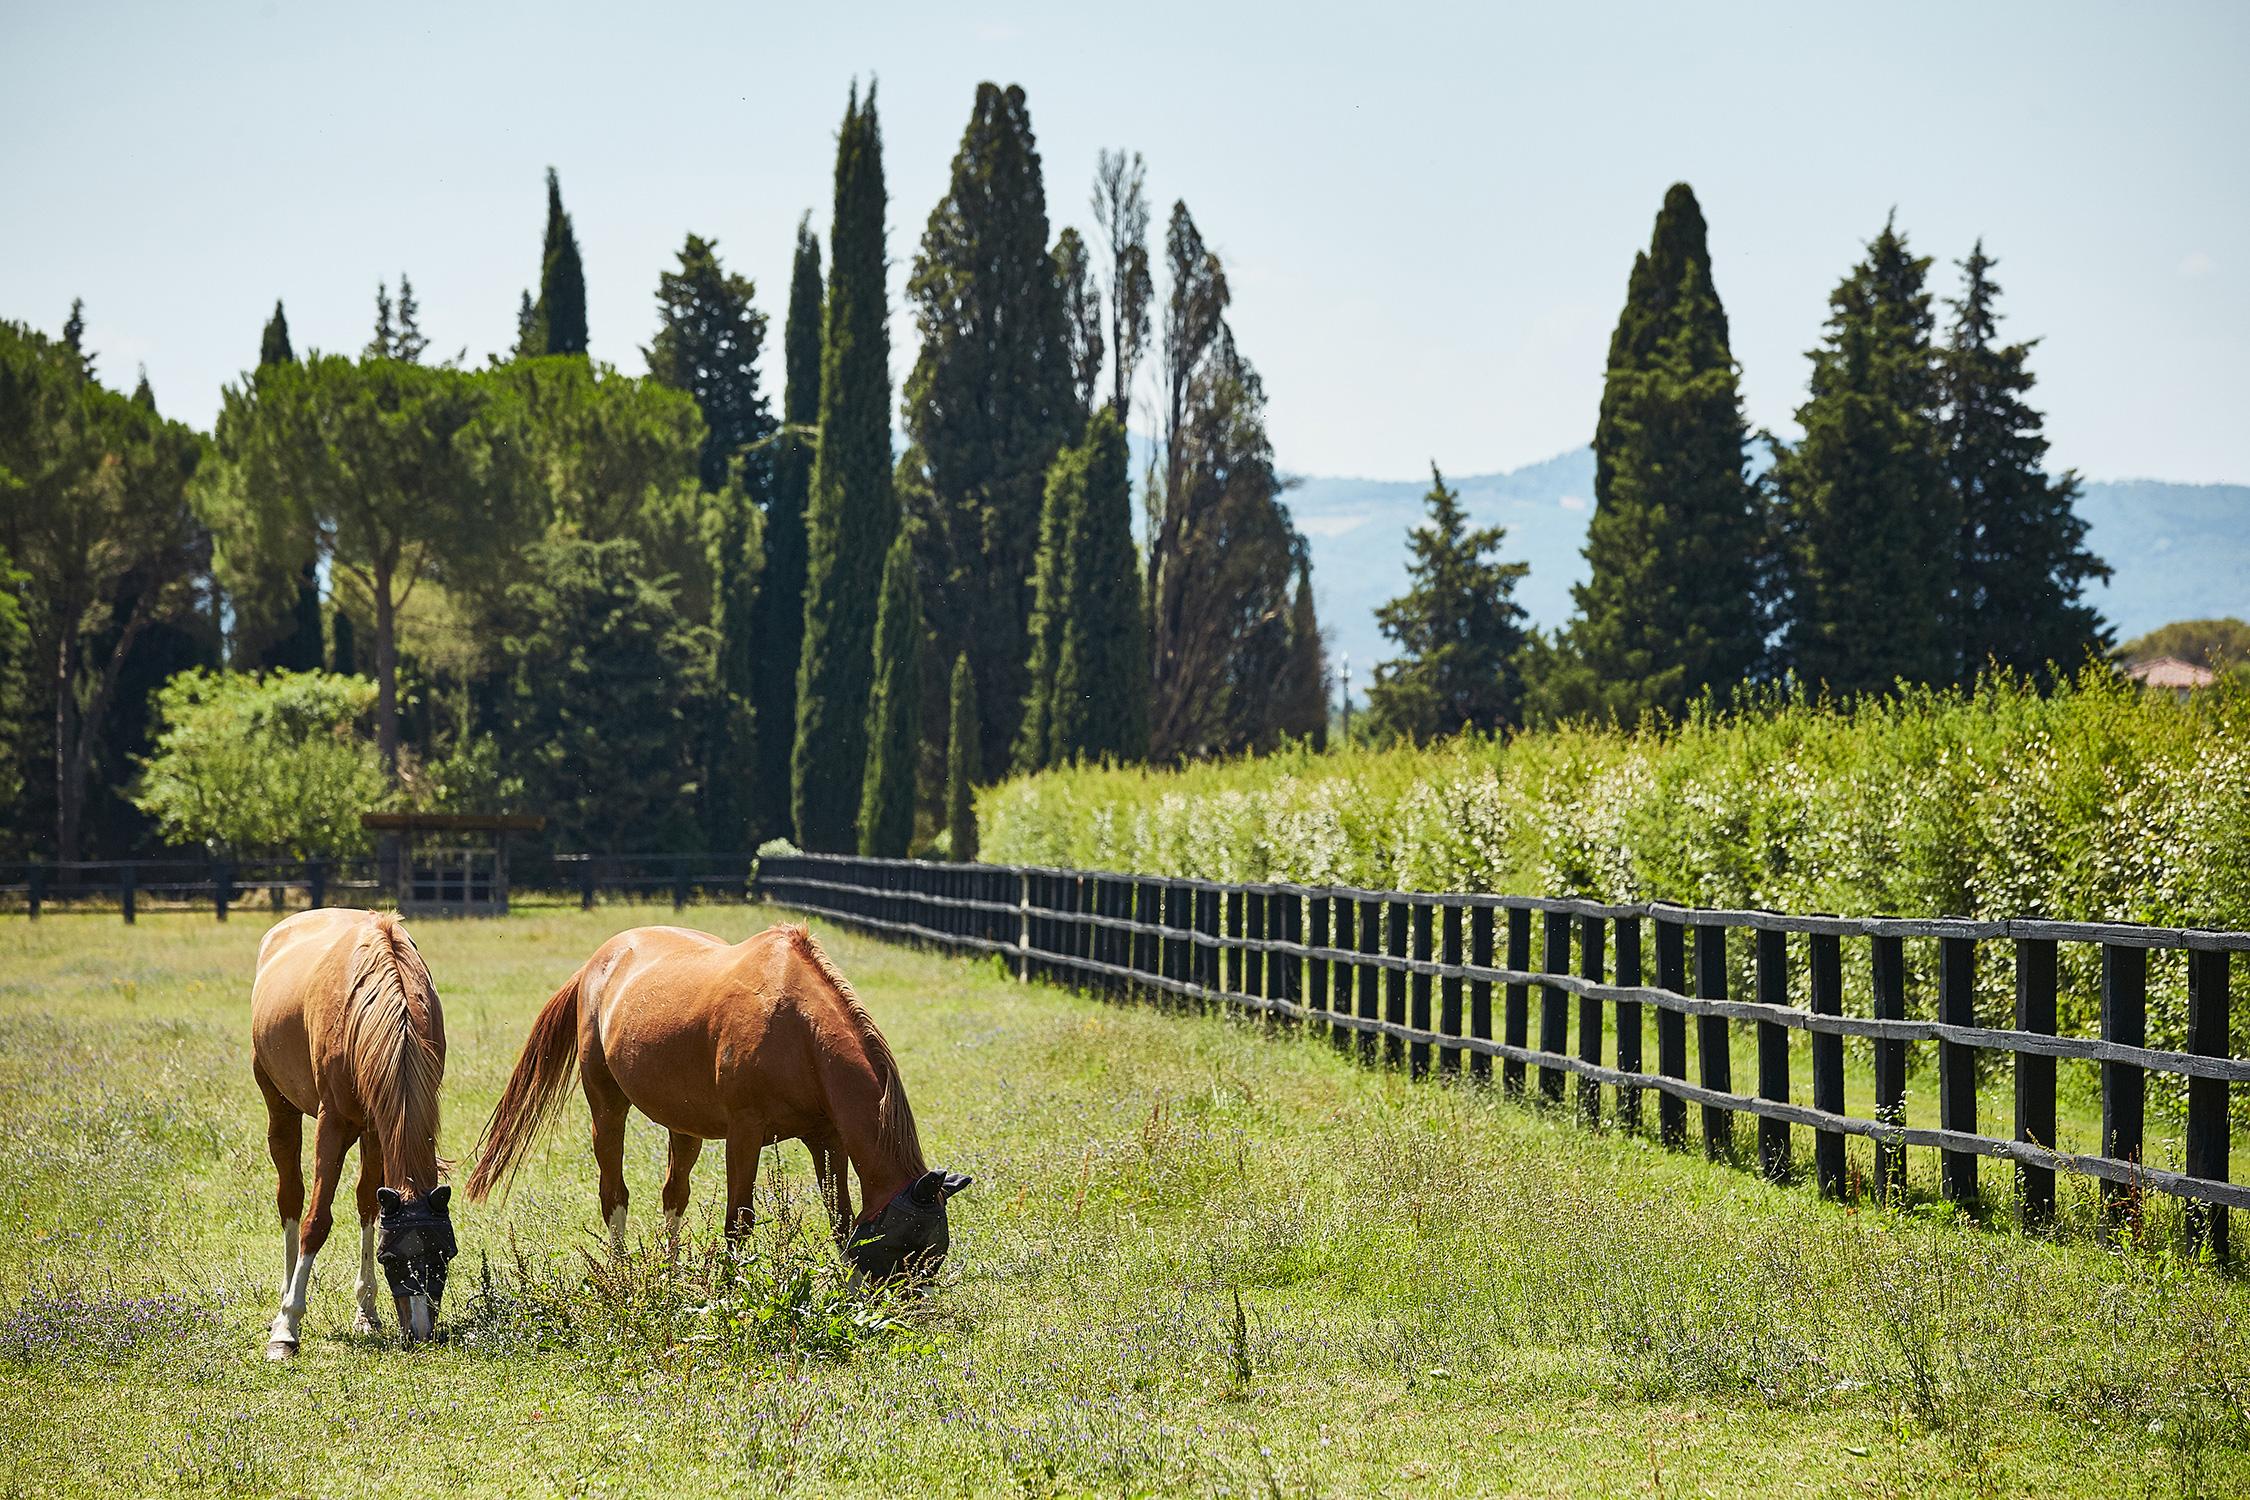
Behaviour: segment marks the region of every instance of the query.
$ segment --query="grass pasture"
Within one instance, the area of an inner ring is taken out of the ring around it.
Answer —
[[[1354,1065],[1323,1041],[1015,984],[990,965],[928,956],[816,926],[901,1055],[932,1163],[972,1172],[942,1290],[925,1301],[868,1300],[845,1291],[819,1229],[800,1147],[770,1154],[755,1253],[735,1264],[715,1250],[717,1151],[699,1168],[689,1246],[608,1259],[597,1228],[583,1105],[573,1098],[505,1205],[460,1206],[446,1345],[409,1352],[352,1336],[348,1228],[323,1256],[296,1363],[260,1358],[280,1265],[262,1115],[247,1062],[247,977],[264,920],[245,911],[225,926],[198,915],[0,923],[0,1494],[1082,1494],[2217,1495],[2250,1493],[2250,1287],[2150,1245],[2114,1245],[2077,1217],[2052,1243],[1959,1222],[1946,1210],[1840,1205],[1464,1087],[1417,1085]],[[671,910],[607,908],[415,927],[445,1002],[450,1041],[445,1148],[465,1155],[540,1002],[603,937]],[[643,1120],[628,1143],[635,1235],[653,1235],[662,1140]],[[741,936],[770,914],[712,907],[688,922]]]

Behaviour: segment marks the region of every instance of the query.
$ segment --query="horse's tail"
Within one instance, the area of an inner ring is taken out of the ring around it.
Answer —
[[[513,1175],[532,1140],[551,1118],[577,1066],[578,1006],[583,967],[554,994],[538,1015],[518,1061],[478,1145],[476,1163],[465,1189],[469,1200],[479,1202]]]

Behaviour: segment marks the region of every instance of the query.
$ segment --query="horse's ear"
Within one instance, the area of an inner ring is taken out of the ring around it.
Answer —
[[[945,1193],[945,1177],[943,1173],[931,1170],[914,1183],[909,1191],[913,1200],[922,1207],[933,1208],[943,1204]]]
[[[948,1171],[943,1174],[943,1191],[947,1198],[957,1195],[972,1184],[973,1178],[967,1174]]]
[[[381,1210],[385,1212],[394,1212],[403,1206],[403,1197],[398,1191],[387,1186],[377,1188],[377,1196]]]
[[[451,1185],[440,1184],[427,1197],[428,1206],[434,1211],[445,1212],[451,1196]]]

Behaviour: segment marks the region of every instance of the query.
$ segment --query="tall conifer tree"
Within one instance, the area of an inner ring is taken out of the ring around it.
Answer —
[[[1420,742],[1468,729],[1486,731],[1520,722],[1521,688],[1516,663],[1525,641],[1525,610],[1513,600],[1514,589],[1528,572],[1528,563],[1502,563],[1495,557],[1506,532],[1500,527],[1470,529],[1457,492],[1448,487],[1433,463],[1433,485],[1426,497],[1430,520],[1409,534],[1409,591],[1377,609],[1379,628],[1401,648],[1402,657],[1377,666],[1368,694],[1368,711],[1379,732]]]
[[[885,560],[874,642],[873,675],[866,730],[868,753],[858,820],[858,853],[867,857],[902,858],[909,852],[914,829],[919,751],[920,652],[923,624],[912,546],[903,531],[894,538]]]
[[[557,171],[551,167],[547,171],[547,216],[542,253],[539,298],[519,309],[519,357],[532,357],[544,354],[584,354],[588,347],[587,311],[583,268],[571,218],[562,205]]]
[[[1674,184],[1659,211],[1649,251],[1636,257],[1616,331],[1595,438],[1595,504],[1585,548],[1590,578],[1573,589],[1578,613],[1566,646],[1582,659],[1605,709],[1629,723],[1651,708],[1675,716],[1707,690],[1725,698],[1755,674],[1763,659],[1768,625],[1760,599],[1766,522],[1743,463],[1747,437],[1724,313],[1711,278],[1704,220],[1687,184]]]
[[[973,789],[982,776],[978,755],[980,734],[973,671],[965,651],[957,655],[951,678],[947,767],[947,819],[949,855],[956,862],[974,862],[979,851],[973,800]]]
[[[1897,681],[1946,682],[1955,677],[1957,656],[1952,615],[1960,518],[1942,461],[1927,257],[1915,257],[1889,221],[1859,264],[1832,293],[1826,339],[1812,354],[1810,397],[1796,414],[1805,436],[1778,461],[1788,581],[1787,655],[1800,680],[1846,695],[1886,691]]]
[[[697,467],[704,490],[717,493],[726,483],[731,465],[745,459],[744,486],[751,495],[763,497],[765,456],[745,453],[768,436],[773,427],[757,366],[768,321],[755,305],[756,285],[748,278],[725,271],[716,254],[716,243],[690,233],[678,254],[678,268],[661,273],[657,293],[659,328],[644,354],[652,378],[693,396],[707,428]]]
[[[1943,358],[1945,468],[1960,513],[1959,578],[1955,612],[1960,673],[1970,681],[1990,663],[2024,674],[2068,673],[2110,638],[2095,610],[2080,599],[2087,582],[2109,577],[2111,570],[2085,547],[2087,523],[2074,512],[2080,484],[2073,471],[2051,478],[2043,471],[2047,447],[2041,415],[2026,400],[2035,380],[2027,365],[2033,343],[1999,344],[1995,304],[2000,290],[1980,241],[1962,266],[1964,280]]]
[[[839,136],[819,398],[820,441],[808,501],[804,629],[798,677],[797,730],[792,763],[792,809],[799,842],[806,849],[835,852],[854,846],[866,752],[868,681],[881,570],[898,525],[892,485],[884,217],[885,191],[874,85],[863,104],[853,90]]]
[[[1290,617],[1290,653],[1284,678],[1277,686],[1277,723],[1282,732],[1321,750],[1327,745],[1328,666],[1313,594],[1309,555],[1299,560],[1296,594]]]
[[[783,433],[775,446],[766,502],[764,562],[755,610],[758,657],[753,698],[758,729],[756,810],[762,836],[791,831],[791,763],[797,728],[797,681],[805,618],[806,510],[816,443],[820,399],[822,284],[819,242],[809,228],[809,218],[799,226],[784,334]]]
[[[264,328],[258,364],[260,368],[267,366],[294,362],[294,354],[282,301],[277,299],[274,311]]]
[[[933,622],[948,648],[969,650],[980,690],[985,763],[1006,763],[1024,704],[1033,569],[1046,471],[1059,449],[1078,434],[1067,321],[1049,241],[1040,162],[1022,89],[980,83],[945,197],[931,213],[908,286],[922,338],[919,356],[905,387],[906,427],[925,464],[932,515],[922,518],[935,554]]]
[[[1132,543],[1129,459],[1124,429],[1106,406],[1091,419],[1084,441],[1059,453],[1048,475],[1037,565],[1026,700],[1014,758],[1018,770],[1030,771],[1079,759],[1141,760],[1147,751],[1148,674],[1139,572]]]

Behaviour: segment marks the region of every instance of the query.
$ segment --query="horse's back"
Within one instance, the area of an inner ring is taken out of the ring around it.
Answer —
[[[317,1113],[319,1101],[312,1040],[329,1025],[329,1003],[341,1000],[353,949],[375,914],[361,909],[317,908],[288,917],[271,928],[261,942],[252,992],[252,1030],[257,1066],[292,1103],[307,1114]]]

